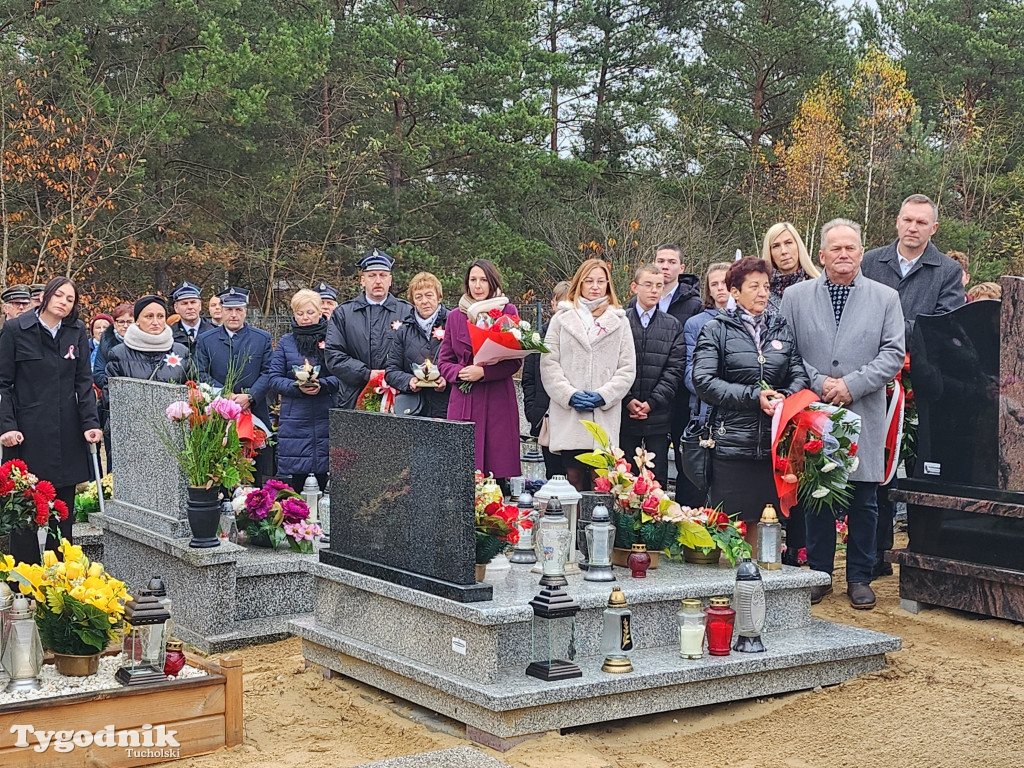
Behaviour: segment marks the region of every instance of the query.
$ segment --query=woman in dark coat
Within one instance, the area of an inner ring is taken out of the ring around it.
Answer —
[[[732,264],[726,276],[726,284],[736,303],[735,310],[724,310],[705,324],[698,337],[693,362],[693,381],[699,398],[717,410],[714,422],[714,449],[710,503],[729,515],[739,514],[739,519],[747,524],[747,539],[754,547],[756,539],[756,524],[766,503],[779,504],[774,481],[771,442],[771,421],[778,400],[810,385],[791,327],[784,319],[766,312],[770,291],[769,265],[761,259],[748,257]]]
[[[135,304],[133,314],[135,323],[128,327],[124,334],[124,342],[116,346],[109,352],[106,367],[106,378],[124,377],[162,382],[183,384],[187,380],[189,365],[188,349],[185,345],[174,342],[172,329],[166,322],[167,305],[163,298],[153,295],[141,297]],[[104,386],[104,395],[107,400],[107,387]]]
[[[385,380],[389,385],[402,392],[418,392],[423,404],[418,416],[446,419],[451,389],[443,376],[438,380],[438,387],[419,387],[416,377],[412,374],[413,366],[421,365],[427,360],[437,367],[439,351],[445,334],[445,325],[449,310],[441,304],[442,288],[439,280],[432,273],[422,272],[413,277],[409,284],[408,298],[415,308],[413,320],[402,323],[394,334],[386,366]]]
[[[291,475],[291,486],[300,493],[308,473],[315,474],[321,490],[325,490],[329,469],[329,413],[339,389],[339,380],[328,372],[323,355],[328,322],[323,316],[320,294],[303,288],[292,297],[291,304],[293,312],[292,331],[281,338],[272,356],[269,372],[269,392],[282,396],[277,437],[278,475]],[[321,367],[315,385],[297,387],[295,367],[303,368],[307,364]]]
[[[58,499],[66,505],[71,514],[60,526],[61,535],[70,540],[72,535],[75,486],[91,478],[88,443],[99,443],[101,436],[89,364],[89,336],[86,327],[78,318],[78,295],[74,283],[64,276],[50,281],[44,290],[39,308],[6,323],[0,338],[0,437],[4,461],[16,458],[25,461],[30,472],[54,485]],[[34,531],[11,534],[11,554],[18,560],[32,563],[39,562],[38,542]],[[50,538],[48,546],[56,549],[57,542]]]
[[[475,460],[478,469],[499,479],[521,476],[519,438],[519,409],[512,378],[521,366],[521,359],[506,360],[483,366],[474,365],[468,325],[494,308],[518,319],[518,310],[504,297],[499,272],[490,260],[478,259],[471,264],[464,279],[464,294],[460,300],[458,310],[449,314],[438,358],[440,373],[452,386],[447,416],[452,420],[473,422],[475,426]],[[470,388],[468,394],[459,388],[463,383]]]

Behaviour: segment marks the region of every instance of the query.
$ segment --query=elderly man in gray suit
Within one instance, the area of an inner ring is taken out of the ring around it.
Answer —
[[[949,312],[965,304],[963,269],[959,263],[941,252],[930,240],[938,228],[938,209],[934,202],[924,194],[914,194],[904,199],[896,220],[897,240],[887,246],[869,251],[864,256],[862,272],[866,277],[894,288],[899,294],[905,320],[907,347],[918,315]],[[892,566],[884,560],[884,552],[893,547],[893,520],[896,506],[889,500],[888,486],[879,486],[878,493],[877,553],[873,572],[875,576],[892,575]]]
[[[885,386],[903,366],[905,351],[904,320],[898,294],[891,288],[864,277],[860,270],[864,255],[859,224],[837,218],[824,225],[821,235],[820,259],[825,269],[820,277],[791,286],[784,294],[780,312],[792,325],[811,385],[822,401],[847,407],[860,416],[859,466],[851,475],[853,495],[848,514],[847,593],[853,608],[870,610],[876,603],[870,585],[874,563],[877,519],[876,487],[883,478],[886,403]],[[834,568],[836,536],[834,519],[827,513],[807,515],[807,551],[810,568],[831,574]],[[811,599],[814,604],[833,591],[831,585],[812,588]]]

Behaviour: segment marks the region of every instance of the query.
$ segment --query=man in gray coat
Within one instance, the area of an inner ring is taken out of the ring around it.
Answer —
[[[851,474],[852,500],[848,510],[847,593],[853,608],[870,610],[876,603],[870,584],[874,562],[877,518],[876,487],[883,478],[886,411],[885,386],[903,366],[905,351],[904,320],[897,291],[864,277],[860,267],[864,256],[859,225],[849,220],[836,219],[825,224],[822,230],[820,258],[825,269],[821,277],[791,286],[784,294],[780,312],[792,324],[812,387],[823,402],[846,406],[861,417],[857,470]],[[834,518],[827,513],[806,515],[808,563],[813,570],[833,572],[836,539]],[[811,599],[815,604],[832,591],[832,585],[812,588]]]
[[[899,295],[905,320],[907,347],[918,315],[949,312],[965,304],[963,269],[958,262],[942,253],[930,240],[938,228],[938,210],[933,201],[923,194],[913,194],[903,201],[896,222],[897,240],[887,246],[869,251],[864,256],[862,272],[866,277],[896,289]],[[878,490],[878,520],[874,576],[892,575],[892,566],[884,561],[884,552],[893,547],[893,524],[895,505],[889,500],[888,487],[880,486]]]

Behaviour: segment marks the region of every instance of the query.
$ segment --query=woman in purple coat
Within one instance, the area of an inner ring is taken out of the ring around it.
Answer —
[[[449,313],[438,361],[439,370],[452,388],[447,414],[450,420],[474,422],[476,467],[483,472],[498,478],[509,478],[521,475],[519,440],[519,413],[512,378],[521,366],[521,360],[509,360],[483,366],[473,365],[473,354],[468,328],[469,323],[475,323],[494,309],[518,318],[518,311],[503,294],[500,276],[494,264],[490,260],[478,259],[471,263],[464,280],[464,294],[460,300],[458,310]]]

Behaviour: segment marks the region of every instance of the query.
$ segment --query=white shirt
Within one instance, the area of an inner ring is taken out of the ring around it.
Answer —
[[[658,303],[658,309],[667,313],[675,293],[678,289],[678,281],[670,292],[661,298]]]
[[[384,300],[379,301],[375,301],[371,299],[369,295],[364,293],[364,296],[367,303],[371,305],[382,305],[386,302],[387,298],[386,296]]]
[[[37,312],[37,316],[40,325],[50,333],[51,337],[55,339],[60,330],[62,326],[62,321],[58,321],[55,327],[51,328],[43,321],[42,321],[41,317]]]
[[[643,328],[647,328],[657,308],[652,308],[644,311],[637,301],[635,308]]]
[[[899,251],[899,247],[897,244],[897,253],[902,276],[905,277],[917,262],[921,255],[911,260],[906,259]]]
[[[190,326],[186,324],[183,320],[180,321],[182,329],[185,330],[186,334],[193,337],[197,335],[198,329],[200,327],[201,321],[194,326]]]

